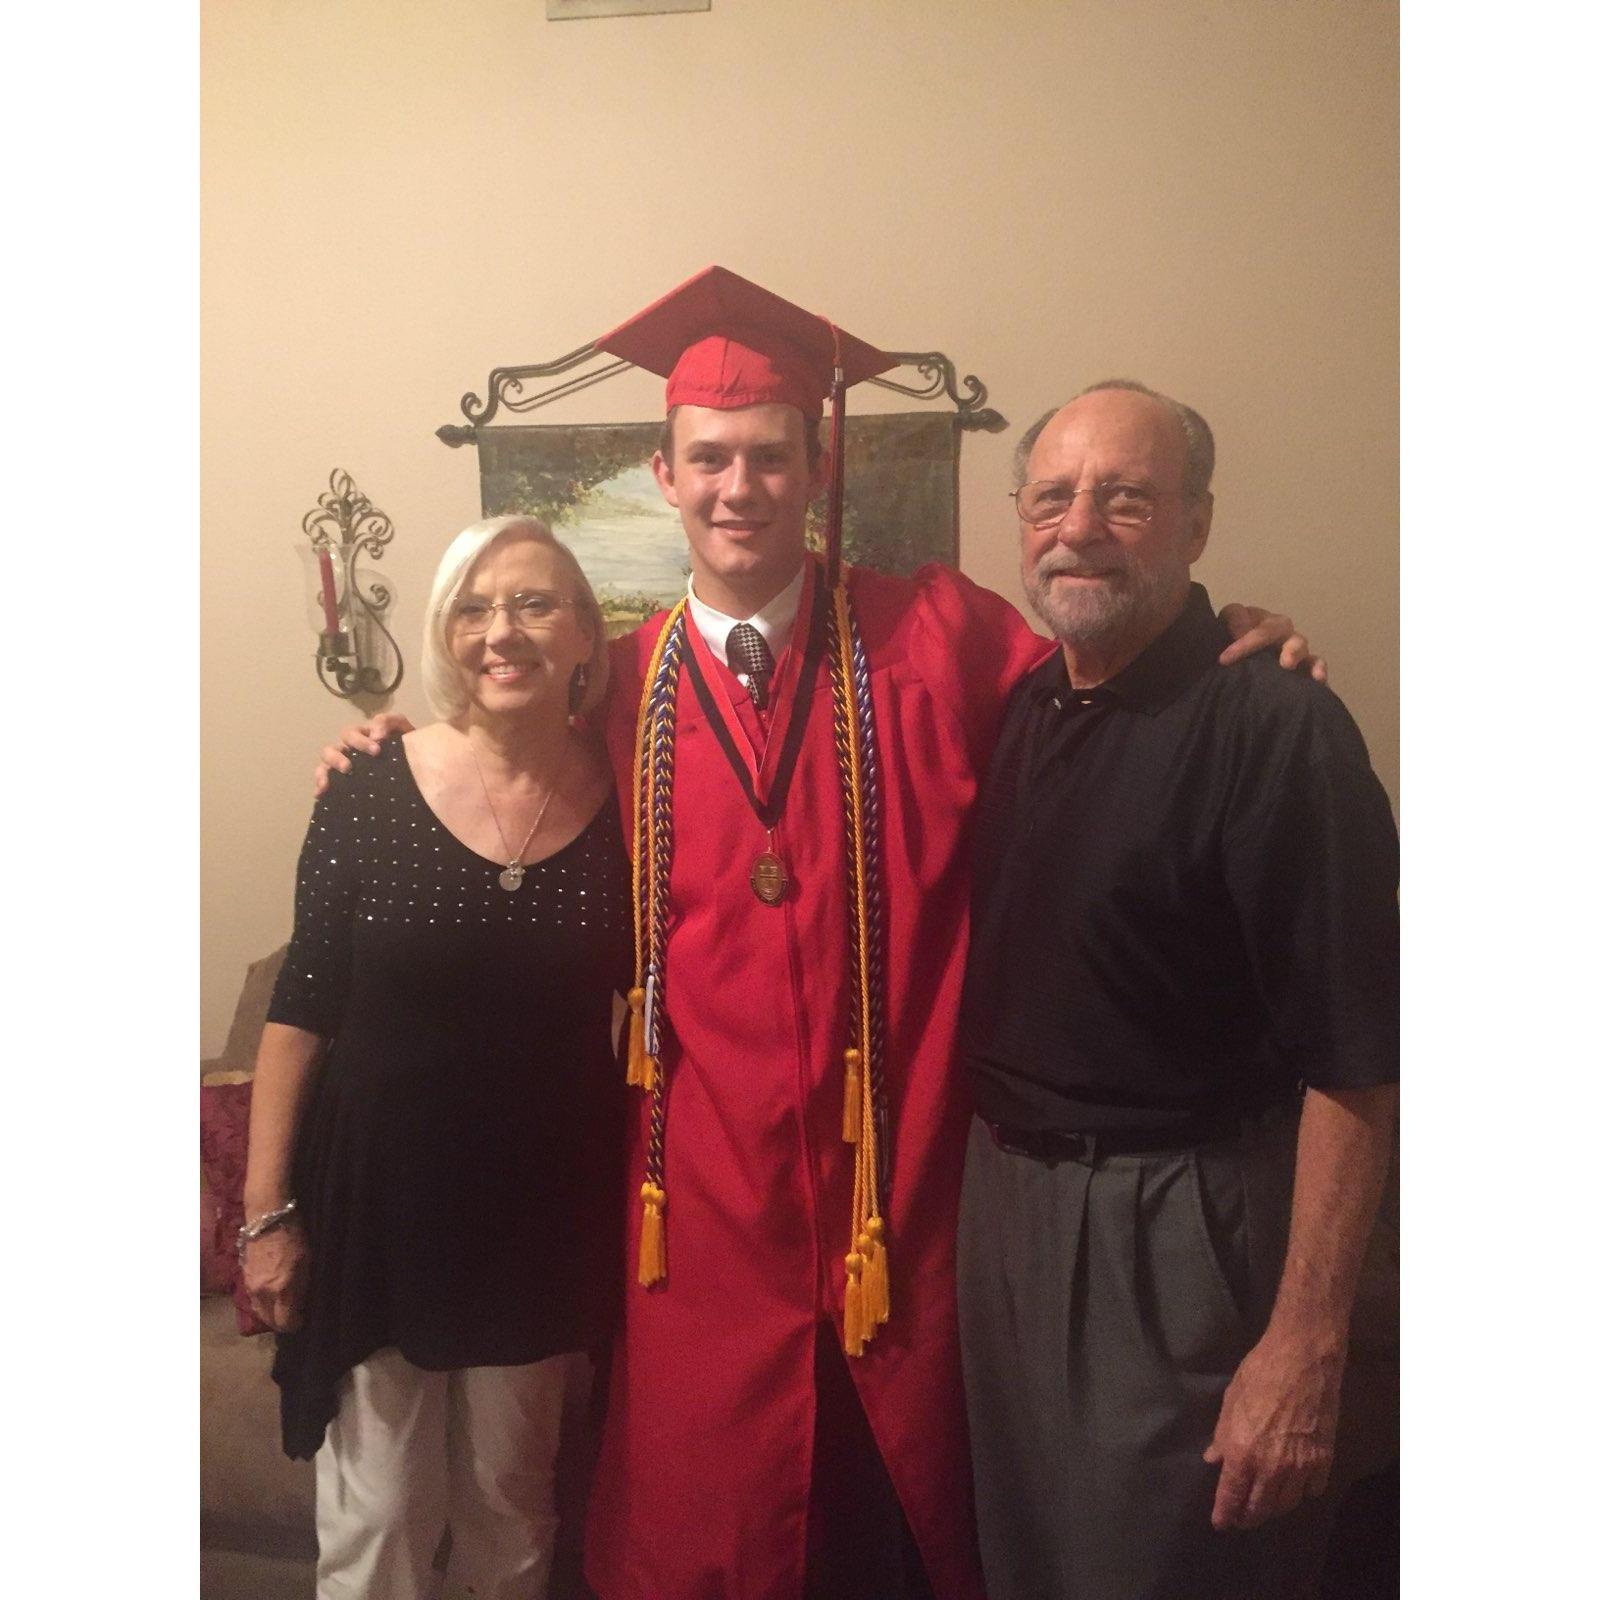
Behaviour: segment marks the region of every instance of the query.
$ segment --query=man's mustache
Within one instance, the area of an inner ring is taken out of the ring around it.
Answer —
[[[1086,556],[1071,550],[1059,547],[1041,556],[1034,568],[1035,577],[1042,581],[1058,575],[1100,575],[1125,572],[1129,569],[1126,557],[1121,551],[1109,550]]]

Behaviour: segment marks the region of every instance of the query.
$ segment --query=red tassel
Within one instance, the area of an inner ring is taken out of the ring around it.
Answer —
[[[825,576],[826,592],[830,597],[838,582],[842,557],[842,521],[844,474],[844,443],[845,389],[842,350],[838,329],[830,323],[834,347],[834,363],[830,396],[830,478],[826,521],[825,556]]]

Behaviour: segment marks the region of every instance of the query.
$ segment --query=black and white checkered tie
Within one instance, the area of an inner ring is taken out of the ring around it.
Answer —
[[[755,627],[748,623],[740,622],[731,629],[726,644],[727,663],[748,689],[753,704],[758,710],[765,709],[774,661],[765,639]]]

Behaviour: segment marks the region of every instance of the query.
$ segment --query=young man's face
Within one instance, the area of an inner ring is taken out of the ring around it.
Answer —
[[[673,460],[657,452],[652,465],[664,497],[679,511],[690,547],[696,592],[709,604],[725,611],[747,605],[755,609],[782,589],[800,567],[805,547],[805,519],[808,502],[823,489],[822,466],[808,463],[804,420],[798,408],[771,402],[729,411],[684,404],[673,418]]]

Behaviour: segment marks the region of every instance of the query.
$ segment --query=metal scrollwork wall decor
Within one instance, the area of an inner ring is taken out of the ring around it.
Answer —
[[[386,584],[360,575],[356,559],[363,554],[377,561],[394,537],[393,522],[358,489],[347,472],[336,468],[329,477],[329,488],[302,520],[302,529],[310,541],[316,559],[322,624],[315,661],[319,679],[332,695],[348,698],[360,695],[384,696],[393,692],[403,677],[403,661],[396,641],[383,620],[394,598]]]
[[[467,424],[447,424],[435,430],[437,438],[452,448],[476,442],[478,428],[491,422],[498,412],[527,413],[602,382],[630,368],[633,363],[607,356],[602,365],[586,372],[577,371],[599,353],[593,341],[553,362],[496,368],[489,373],[486,401],[473,392],[464,396],[460,407]],[[954,363],[940,351],[926,352],[890,352],[902,366],[915,368],[921,383],[902,383],[881,375],[867,381],[874,385],[921,401],[947,396],[956,406],[955,425],[965,431],[1000,432],[1007,426],[1006,418],[986,406],[987,387],[972,374],[958,378]],[[531,394],[524,393],[524,380],[538,380],[573,373],[577,374]]]

